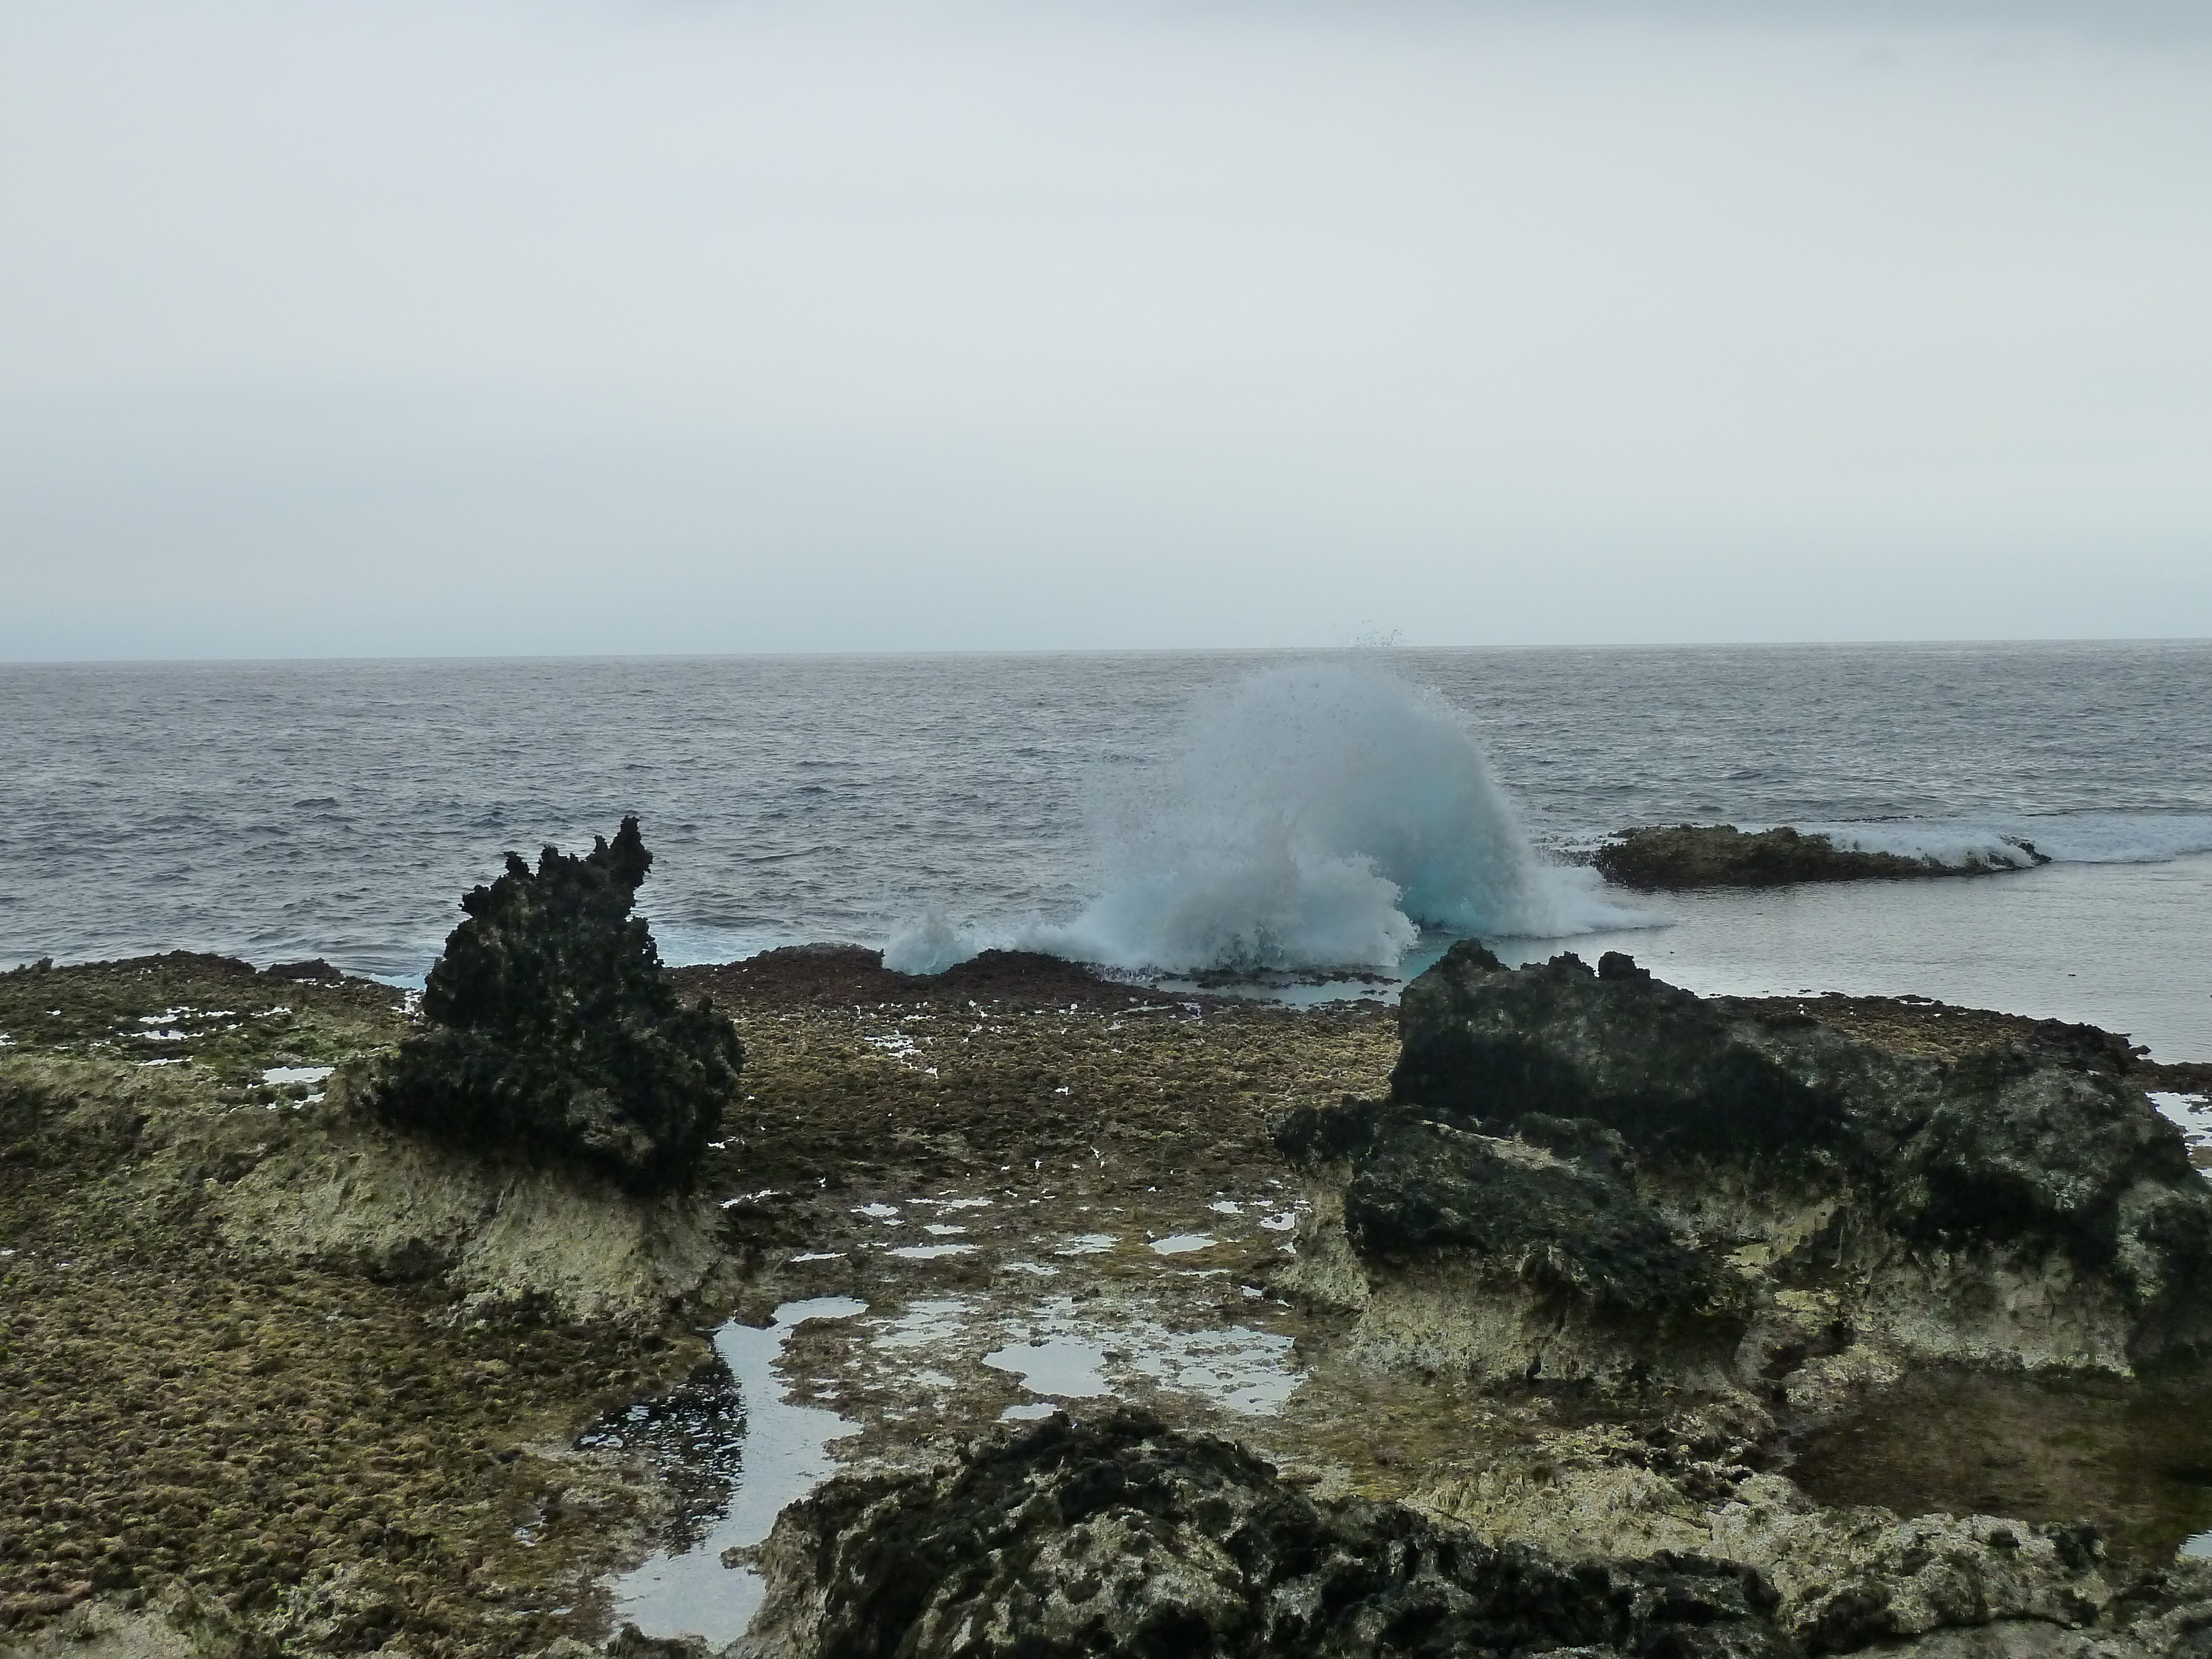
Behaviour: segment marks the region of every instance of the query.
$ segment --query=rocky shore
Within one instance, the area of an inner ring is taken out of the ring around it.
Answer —
[[[1359,1341],[1381,1354],[1493,1378],[1667,1379],[1712,1392],[1808,1389],[1929,1360],[2123,1370],[2212,1346],[2212,1189],[2191,1165],[2181,1135],[2126,1078],[2134,1056],[2108,1033],[2057,1026],[1954,1060],[1895,1053],[1802,1012],[1705,1000],[1663,984],[1618,953],[1591,968],[1570,954],[1516,973],[1463,941],[1404,994],[1400,1057],[1385,1100],[1293,1109],[1277,1142],[1314,1184],[1315,1211],[1297,1270],[1302,1284],[1359,1312]]]
[[[1697,1000],[1615,958],[1510,970],[1462,945],[1403,999],[1304,1008],[1160,994],[1046,959],[991,954],[932,980],[887,973],[870,951],[818,947],[667,976],[732,1023],[744,1071],[693,1175],[673,1186],[422,1137],[373,1109],[366,1092],[413,1029],[399,994],[307,965],[283,973],[190,956],[0,975],[0,1653],[699,1654],[1437,1653],[2130,1655],[2200,1653],[2212,1627],[2212,1571],[2172,1556],[2212,1516],[2203,1357],[2212,1337],[2212,1190],[2143,1091],[2203,1088],[2102,1033],[1890,999]],[[791,1407],[841,1420],[834,1477],[717,1571],[759,1583],[758,1625],[689,1639],[614,1588],[642,1558],[696,1553],[733,1488],[767,1468],[701,1448],[777,1401],[739,1394],[706,1334],[847,1297],[787,1336],[773,1377]]]
[[[2000,851],[1970,853],[1952,860],[1838,847],[1827,834],[1802,832],[1788,825],[1747,832],[1731,824],[1643,826],[1623,830],[1595,850],[1590,861],[1610,882],[1645,891],[1708,888],[1763,888],[1803,883],[1982,875],[2027,868],[2051,861],[2025,840],[2008,839]]]

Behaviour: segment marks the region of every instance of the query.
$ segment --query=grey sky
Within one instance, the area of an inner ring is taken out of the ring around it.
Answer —
[[[349,3],[0,4],[0,658],[1325,644],[1395,629],[1410,643],[2212,634],[2212,37],[2203,5],[754,3],[381,0]]]

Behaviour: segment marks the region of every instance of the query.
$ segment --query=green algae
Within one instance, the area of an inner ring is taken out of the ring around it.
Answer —
[[[584,1417],[647,1391],[698,1357],[682,1334],[562,1324],[526,1308],[499,1319],[459,1319],[452,1297],[434,1285],[384,1282],[331,1264],[285,1262],[226,1246],[214,1212],[224,1188],[339,1108],[313,1085],[264,1083],[271,1068],[344,1068],[376,1055],[406,1029],[403,994],[366,981],[273,976],[228,959],[184,955],[0,975],[0,1641],[47,1626],[94,1598],[184,1597],[239,1650],[366,1651],[396,1636],[422,1656],[526,1653],[596,1626],[589,1584],[657,1502],[618,1468],[561,1454]]]

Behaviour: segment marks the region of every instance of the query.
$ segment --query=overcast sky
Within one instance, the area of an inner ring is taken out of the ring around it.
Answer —
[[[1329,644],[1395,633],[1409,644],[2212,635],[2212,27],[2206,4],[1441,3],[802,3],[802,0],[0,1],[0,659]]]

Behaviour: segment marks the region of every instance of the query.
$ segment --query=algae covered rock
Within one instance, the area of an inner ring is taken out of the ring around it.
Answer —
[[[753,1640],[761,1653],[914,1659],[945,1655],[1054,1659],[1109,1653],[1182,1659],[1535,1654],[1562,1650],[1680,1659],[1749,1659],[1797,1651],[1772,1620],[1778,1598],[1757,1570],[1690,1555],[1564,1563],[1522,1547],[1497,1547],[1398,1504],[1316,1502],[1246,1449],[1220,1439],[1172,1431],[1145,1411],[1125,1407],[1082,1423],[1059,1418],[980,1442],[949,1468],[835,1480],[784,1513],[763,1554],[769,1594]]]
[[[1804,883],[1981,874],[2030,867],[2051,861],[2027,842],[2007,836],[1998,848],[1966,854],[1954,861],[1838,846],[1825,833],[1806,833],[1787,825],[1748,832],[1729,824],[1680,824],[1670,826],[1642,826],[1622,831],[1597,850],[1591,861],[1610,881],[1645,890],[1719,887],[1759,888]]]
[[[1321,1237],[1309,1252],[1308,1287],[1363,1306],[1370,1336],[1407,1358],[1549,1376],[1705,1370],[1704,1382],[1753,1386],[1863,1338],[1927,1356],[2117,1368],[2212,1348],[2212,1188],[2191,1166],[2180,1136],[2128,1079],[2125,1042],[2069,1029],[1948,1060],[1881,1048],[1799,1012],[1692,995],[1609,953],[1594,971],[1570,954],[1516,972],[1469,941],[1407,988],[1389,1100],[1289,1113],[1278,1143],[1316,1180]],[[1726,1363],[1717,1346],[1732,1322],[1741,1342]]]
[[[536,870],[510,853],[505,874],[461,900],[469,919],[455,929],[428,978],[421,1008],[428,1027],[409,1036],[374,1075],[369,1093],[378,1110],[399,1126],[492,1149],[584,1160],[643,1190],[682,1185],[716,1129],[737,1085],[743,1054],[733,1025],[704,1001],[686,1005],[664,975],[647,922],[630,910],[652,862],[635,817],[625,817],[617,836],[580,857],[544,848]]]

